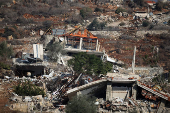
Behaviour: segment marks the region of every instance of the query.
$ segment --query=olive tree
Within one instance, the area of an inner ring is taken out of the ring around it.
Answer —
[[[47,55],[50,61],[55,62],[57,61],[61,54],[62,55],[66,53],[63,49],[63,48],[60,44],[59,42],[53,42],[55,43],[51,42],[53,43],[49,43],[46,48],[47,50]]]

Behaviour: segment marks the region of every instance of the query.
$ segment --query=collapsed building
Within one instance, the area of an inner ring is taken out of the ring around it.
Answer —
[[[17,76],[21,76],[19,77],[26,76],[30,76],[43,75],[44,73],[45,63],[44,65],[43,58],[43,45],[41,44],[33,44],[33,47],[28,50],[34,49],[30,53],[26,52],[23,51],[23,52],[20,53],[22,54],[20,58],[13,58],[13,62],[15,74]]]

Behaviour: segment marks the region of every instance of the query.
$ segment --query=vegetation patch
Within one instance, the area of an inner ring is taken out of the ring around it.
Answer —
[[[106,75],[108,71],[111,71],[113,65],[109,62],[102,62],[102,60],[98,57],[95,55],[89,55],[85,53],[79,53],[75,55],[74,54],[74,58],[68,61],[68,63],[71,67],[72,65],[75,72],[76,71],[77,74],[83,73],[84,74],[90,75],[94,74],[97,75],[102,74]]]
[[[20,83],[16,86],[14,88],[14,92],[20,96],[33,96],[40,95],[44,96],[45,94],[46,93],[42,90],[44,89],[42,89],[37,86],[33,84],[29,81],[25,81],[25,82]]]

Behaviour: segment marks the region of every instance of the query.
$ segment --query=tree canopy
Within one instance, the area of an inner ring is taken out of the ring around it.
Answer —
[[[111,71],[112,67],[112,64],[109,62],[102,62],[102,60],[98,57],[93,54],[94,55],[89,55],[85,53],[82,52],[82,53],[75,54],[73,59],[69,60],[68,63],[71,67],[72,65],[74,70],[77,74],[80,74],[81,73],[90,75],[93,74],[97,75],[102,74],[107,74],[108,71]]]
[[[156,10],[161,11],[163,7],[164,4],[160,1],[159,0],[156,4],[156,8],[155,6]]]
[[[50,61],[55,62],[58,60],[60,54],[65,54],[65,51],[63,51],[63,47],[61,46],[59,42],[53,42],[55,43],[52,42],[48,44],[46,48],[48,50],[47,55]]]
[[[144,0],[133,0],[135,4],[136,3],[137,5],[144,6],[145,2]]]
[[[95,103],[95,98],[91,98],[85,95],[78,95],[80,96],[76,96],[71,99],[68,103],[66,107],[66,113],[96,113],[97,106],[96,108]]]

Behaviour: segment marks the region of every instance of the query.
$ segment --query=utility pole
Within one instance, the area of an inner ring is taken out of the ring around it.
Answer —
[[[136,45],[134,48],[134,51],[132,63],[132,73],[135,73],[135,61],[136,49]]]

